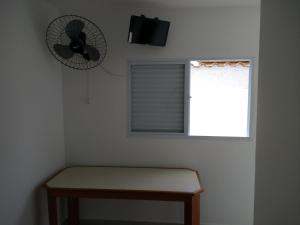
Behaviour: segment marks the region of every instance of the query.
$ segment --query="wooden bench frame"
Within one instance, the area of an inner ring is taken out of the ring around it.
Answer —
[[[65,170],[63,169],[49,179],[44,183],[44,186],[47,190],[48,199],[48,203],[49,225],[59,225],[58,219],[57,204],[57,199],[62,197],[68,199],[68,225],[79,225],[79,198],[104,199],[120,199],[143,200],[173,201],[180,202],[184,202],[184,225],[200,225],[200,193],[204,191],[200,185],[200,189],[192,193],[181,192],[163,191],[154,191],[132,190],[123,190],[101,189],[86,189],[58,188],[48,187],[46,183]],[[184,168],[160,168],[163,169],[186,169]],[[198,172],[193,170],[197,175],[199,183],[200,183]]]

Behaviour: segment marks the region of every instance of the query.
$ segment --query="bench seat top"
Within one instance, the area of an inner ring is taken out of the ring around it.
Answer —
[[[70,167],[63,170],[46,182],[46,187],[49,189],[53,188],[64,189],[83,189],[87,190],[91,189],[102,190],[114,190],[137,191],[148,191],[169,192],[192,193],[201,192],[202,190],[197,172],[189,169],[165,168],[146,168],[124,167],[109,167],[87,166],[77,166],[73,167]]]

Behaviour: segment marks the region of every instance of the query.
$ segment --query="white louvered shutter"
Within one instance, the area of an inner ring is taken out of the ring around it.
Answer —
[[[131,132],[148,132],[171,133],[184,133],[184,98],[185,76],[185,64],[139,64],[137,65],[131,65],[131,77],[130,84],[131,88],[130,92],[131,100]]]

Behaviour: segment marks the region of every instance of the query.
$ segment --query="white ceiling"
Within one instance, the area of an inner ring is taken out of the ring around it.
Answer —
[[[216,7],[237,6],[259,6],[260,4],[260,0],[127,0],[128,2],[144,4],[152,4],[170,7],[186,8],[186,7],[190,8],[199,7]]]
[[[89,2],[90,6],[91,4],[122,5],[126,5],[130,4],[139,5],[149,5],[157,7],[174,8],[190,8],[213,7],[235,7],[260,6],[261,0],[47,0],[58,7],[63,7],[67,9],[70,8],[70,4],[74,6],[75,5],[81,6],[85,2]]]

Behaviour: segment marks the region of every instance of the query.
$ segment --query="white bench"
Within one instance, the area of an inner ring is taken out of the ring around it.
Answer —
[[[48,201],[49,219],[50,225],[58,225],[57,206],[57,197],[68,197],[68,225],[79,225],[79,198],[102,198],[125,199],[151,200],[170,201],[179,201],[184,202],[184,225],[200,225],[200,194],[203,190],[200,184],[199,177],[196,171],[188,169],[176,168],[147,168],[125,167],[107,167],[85,166],[77,166],[63,169],[44,184],[48,193]]]

